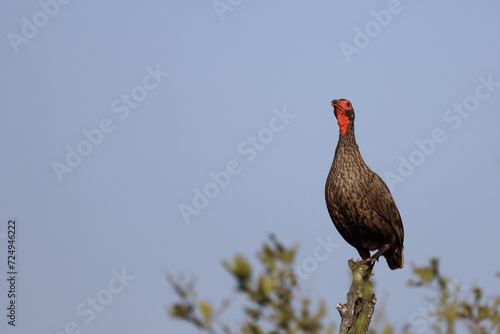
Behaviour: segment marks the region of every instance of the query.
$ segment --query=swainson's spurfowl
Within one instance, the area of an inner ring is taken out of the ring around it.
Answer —
[[[354,123],[355,114],[351,103],[345,98],[331,101],[340,130],[340,134],[333,162],[326,182],[325,193],[327,207],[331,218],[340,235],[351,245],[356,248],[363,260],[377,260],[382,255],[384,255],[391,270],[402,268],[404,264],[403,247],[404,231],[401,217],[394,200],[387,186],[382,179],[367,166],[363,160],[355,140]],[[378,250],[374,255],[370,257],[370,251]]]

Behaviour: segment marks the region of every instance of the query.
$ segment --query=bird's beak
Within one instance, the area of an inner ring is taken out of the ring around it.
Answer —
[[[339,101],[337,100],[332,100],[331,104],[334,108],[334,114],[337,119],[337,113],[340,108],[339,103]]]

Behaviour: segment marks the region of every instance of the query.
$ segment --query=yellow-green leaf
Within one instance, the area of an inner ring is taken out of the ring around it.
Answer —
[[[392,334],[392,329],[390,325],[385,325],[383,330],[382,334]]]
[[[489,314],[489,308],[486,306],[480,306],[478,310],[478,321],[481,321],[487,318],[488,318]]]
[[[169,311],[170,316],[174,318],[185,318],[187,314],[186,308],[183,306],[179,304],[174,304]]]
[[[250,279],[251,273],[251,269],[250,265],[244,256],[235,256],[234,261],[234,274],[239,278],[243,280],[247,280]]]
[[[203,318],[206,323],[211,323],[212,319],[212,309],[209,303],[205,302],[199,302],[198,305],[198,307]]]
[[[273,290],[275,283],[275,278],[271,277],[260,276],[258,282],[258,288],[261,294],[265,296],[268,296],[271,291]]]
[[[446,320],[448,324],[454,324],[456,320],[456,307],[455,305],[451,305],[449,308],[448,312],[446,314]]]

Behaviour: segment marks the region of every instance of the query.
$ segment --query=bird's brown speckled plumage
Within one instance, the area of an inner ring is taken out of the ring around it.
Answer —
[[[404,263],[403,249],[404,231],[402,221],[394,200],[388,188],[381,178],[366,165],[362,158],[355,140],[354,127],[354,110],[350,102],[344,99],[331,101],[339,124],[340,134],[333,162],[326,182],[325,193],[327,207],[331,218],[335,226],[343,238],[350,244],[357,249],[362,259],[369,259],[371,250],[379,250],[371,259],[377,259],[381,255],[385,256],[390,269],[398,269],[403,267]]]

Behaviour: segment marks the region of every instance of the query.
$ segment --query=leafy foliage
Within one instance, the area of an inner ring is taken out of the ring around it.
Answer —
[[[235,280],[237,293],[246,297],[243,309],[244,321],[238,324],[237,332],[222,322],[219,318],[231,303],[224,301],[219,308],[215,308],[211,303],[198,300],[193,279],[188,280],[181,276],[175,278],[167,273],[167,279],[173,288],[179,300],[168,307],[167,311],[171,317],[183,320],[198,328],[201,332],[232,334],[333,334],[336,326],[326,320],[327,310],[325,302],[320,302],[314,310],[311,306],[312,302],[309,298],[297,297],[300,290],[293,268],[297,247],[286,248],[274,236],[270,236],[269,240],[263,244],[258,256],[260,273],[255,274],[255,269],[244,255],[235,255],[231,261],[222,261],[222,265]],[[476,286],[466,290],[459,284],[440,274],[438,259],[431,259],[427,266],[414,267],[412,271],[413,277],[407,284],[414,288],[423,288],[431,291],[436,297],[430,298],[428,316],[417,327],[395,330],[389,323],[380,320],[381,315],[376,315],[368,334],[417,333],[456,334],[458,324],[462,324],[472,334],[500,333],[500,295],[486,297],[482,289]]]
[[[255,276],[250,262],[243,255],[237,255],[230,261],[223,261],[222,265],[236,281],[237,291],[246,296],[248,302],[243,308],[245,320],[240,324],[239,333],[247,334],[316,333],[323,333],[330,334],[334,332],[334,326],[325,324],[324,319],[327,313],[325,304],[321,302],[317,308],[313,311],[310,299],[297,297],[299,286],[293,268],[297,247],[285,248],[274,236],[270,236],[269,241],[264,243],[258,257],[263,270]],[[223,333],[233,333],[226,324],[215,324],[213,306],[206,302],[197,302],[195,298],[194,284],[181,278],[176,280],[171,275],[167,275],[167,279],[173,287],[180,301],[172,305],[168,311],[171,317],[185,320],[201,330],[215,334],[218,327]]]
[[[437,298],[431,299],[432,311],[430,316],[435,317],[436,321],[432,323],[432,329],[439,334],[445,333],[450,334],[456,333],[457,324],[461,323],[472,333],[477,334],[500,333],[500,296],[497,296],[485,298],[483,290],[479,287],[473,287],[464,293],[462,287],[458,282],[454,282],[448,278],[441,275],[439,271],[439,263],[437,259],[432,259],[428,266],[414,268],[413,272],[415,279],[408,282],[409,286],[418,287],[426,287],[438,292]]]

